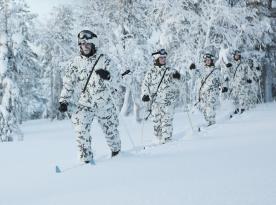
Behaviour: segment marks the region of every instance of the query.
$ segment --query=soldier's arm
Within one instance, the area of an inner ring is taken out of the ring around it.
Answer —
[[[142,89],[141,87],[142,93],[142,98],[145,94],[146,95],[150,96],[151,92],[151,88],[150,90],[151,84],[151,80],[152,76],[151,71],[150,69],[146,74],[142,83]]]
[[[119,70],[115,64],[109,57],[105,56],[104,56],[102,60],[102,62],[104,65],[104,69],[110,72],[110,79],[108,81],[110,84],[110,86],[116,89],[121,85],[123,80]]]
[[[71,98],[72,94],[73,95],[76,82],[76,74],[77,68],[74,63],[75,62],[71,62],[67,68],[65,70],[65,74],[63,78],[63,84],[61,93],[60,97],[59,102],[69,102]]]

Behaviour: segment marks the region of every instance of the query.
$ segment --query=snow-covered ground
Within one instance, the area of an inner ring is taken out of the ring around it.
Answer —
[[[22,142],[0,143],[0,205],[85,205],[89,204],[106,205],[195,205],[276,205],[276,103],[260,105],[248,112],[229,120],[221,116],[217,124],[199,133],[192,132],[186,113],[177,113],[174,122],[174,141],[164,145],[151,147],[145,150],[139,149],[141,143],[150,144],[153,138],[151,123],[137,124],[133,117],[121,118],[121,125],[120,129],[123,146],[123,151],[117,158],[109,159],[110,153],[98,124],[94,123],[92,129],[96,166],[87,165],[56,174],[54,165],[58,165],[63,169],[70,167],[78,163],[73,130],[69,120],[51,122],[46,120],[30,121],[24,124],[23,129],[26,139]],[[196,115],[190,113],[195,127],[197,120]],[[133,149],[129,135],[132,139],[137,149]]]

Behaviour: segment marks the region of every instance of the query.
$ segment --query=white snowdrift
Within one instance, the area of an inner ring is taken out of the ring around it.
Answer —
[[[73,130],[69,121],[57,122],[51,122],[46,120],[30,121],[24,124],[23,129],[26,139],[22,142],[0,143],[0,205],[85,205],[90,204],[105,205],[169,205],[272,205],[276,204],[276,107],[276,103],[260,105],[248,112],[229,120],[225,116],[219,117],[217,124],[198,133],[192,132],[186,113],[176,113],[174,125],[174,141],[165,145],[151,147],[145,150],[134,149],[128,137],[129,133],[137,147],[141,147],[141,143],[148,144],[154,139],[151,125],[148,121],[144,126],[142,140],[142,125],[136,123],[134,118],[121,118],[121,125],[120,129],[123,145],[123,152],[117,158],[109,159],[110,152],[106,144],[102,133],[97,123],[93,124],[92,132],[96,166],[84,166],[59,174],[55,173],[55,165],[65,168],[78,163]],[[199,121],[196,114],[190,113],[195,128]]]

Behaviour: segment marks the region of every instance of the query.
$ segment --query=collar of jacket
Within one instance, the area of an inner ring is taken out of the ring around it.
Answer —
[[[95,54],[91,56],[87,56],[80,54],[80,55],[82,59],[93,60],[97,58],[97,54]]]
[[[216,66],[213,64],[209,65],[210,66],[206,65],[205,64],[205,68],[214,68]]]
[[[161,68],[166,68],[166,64],[162,65],[158,64],[160,65],[154,64],[154,67]]]

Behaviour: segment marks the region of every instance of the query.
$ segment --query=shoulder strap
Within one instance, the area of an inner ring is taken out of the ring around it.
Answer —
[[[215,70],[219,69],[218,68],[214,68],[206,77],[202,83],[200,89],[201,90],[203,86],[206,82],[207,80]]]
[[[165,74],[168,69],[168,68],[167,66],[160,81],[156,90],[155,94],[154,95],[156,96],[159,88],[164,78]]]
[[[218,68],[214,68],[206,77],[202,83],[201,84],[199,91],[199,99],[200,101],[201,90],[203,86],[206,82],[207,80],[215,70],[219,69]]]
[[[147,120],[151,114],[152,112],[152,106],[154,102],[154,97],[158,96],[157,95],[158,90],[164,78],[165,74],[168,69],[168,68],[167,66],[160,81],[156,90],[156,91],[152,97],[152,99],[150,103],[150,108],[149,113],[146,117],[145,120]]]
[[[83,91],[82,92],[84,93],[90,80],[92,74],[95,68],[95,67],[97,64],[99,60],[103,55],[104,54],[100,54],[100,55],[96,61],[95,62],[91,70],[85,85]]]
[[[239,67],[241,63],[241,61],[236,68],[233,76],[233,80],[235,78],[237,70]]]

